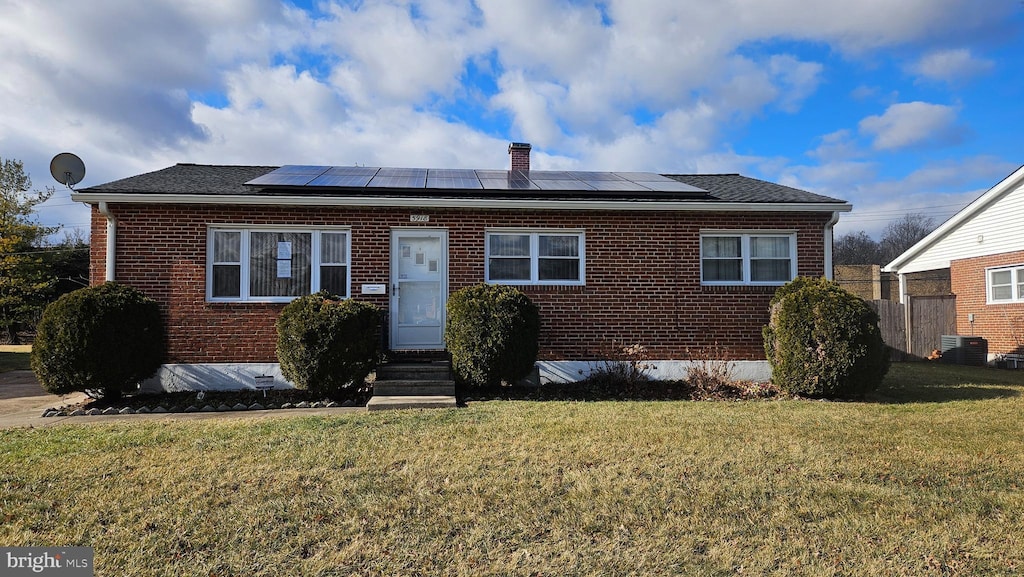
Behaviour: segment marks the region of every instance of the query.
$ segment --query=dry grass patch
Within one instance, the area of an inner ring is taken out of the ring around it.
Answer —
[[[386,413],[264,421],[152,422],[127,426],[72,426],[33,431],[0,431],[0,543],[7,545],[84,545],[96,547],[97,575],[536,575],[690,574],[863,575],[1007,575],[1024,570],[1024,437],[1021,432],[1024,379],[1009,383],[974,383],[990,393],[982,399],[926,403],[735,402],[484,402],[459,410]]]

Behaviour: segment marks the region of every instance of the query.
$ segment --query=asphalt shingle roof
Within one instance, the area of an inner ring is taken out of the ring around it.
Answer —
[[[248,186],[244,183],[275,170],[275,166],[247,166],[179,164],[170,167],[78,190],[79,194],[175,194],[277,196],[284,194],[295,196],[348,196],[354,193],[380,195],[411,195],[414,191],[402,190],[374,189],[370,192],[349,188],[307,190],[303,189],[278,190]],[[844,201],[794,188],[736,174],[666,174],[665,176],[706,191],[707,195],[689,193],[686,198],[671,198],[680,201],[759,203],[843,203]],[[540,197],[536,191],[502,191],[500,198],[537,198],[558,199],[558,191],[548,191]],[[446,191],[442,196],[456,195],[469,198],[484,194],[480,191]],[[417,192],[417,196],[437,194],[436,190],[427,189]],[[588,196],[577,191],[571,195],[576,199]],[[624,193],[618,200],[630,200],[628,193]],[[609,198],[606,193],[600,198]]]
[[[714,197],[720,200],[730,202],[747,202],[756,203],[771,202],[794,203],[820,202],[824,203],[845,202],[841,200],[778,184],[737,174],[666,174],[665,176],[707,191]]]

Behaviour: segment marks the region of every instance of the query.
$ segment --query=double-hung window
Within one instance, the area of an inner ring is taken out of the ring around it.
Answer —
[[[707,285],[782,285],[796,277],[797,266],[796,257],[796,233],[726,232],[706,232],[701,235],[701,283]]]
[[[495,230],[486,232],[486,280],[491,283],[523,285],[585,285],[585,252],[583,231],[567,231]]]
[[[207,296],[210,301],[242,301],[287,302],[296,297],[324,290],[344,298],[349,296],[350,277],[349,256],[349,231],[344,229],[284,228],[244,227],[210,227],[208,235]]]
[[[987,270],[987,294],[989,303],[1001,303],[1024,302],[1024,265],[1017,265],[1012,267],[994,268]]]

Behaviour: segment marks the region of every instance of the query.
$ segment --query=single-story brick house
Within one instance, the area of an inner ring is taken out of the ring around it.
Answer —
[[[327,289],[340,295],[369,301],[388,311],[387,346],[394,350],[442,350],[446,299],[452,291],[481,282],[511,284],[525,291],[541,308],[541,374],[544,379],[578,379],[592,360],[607,359],[614,348],[637,343],[645,346],[663,376],[678,370],[695,351],[714,347],[736,362],[741,374],[766,375],[761,330],[768,318],[768,302],[776,288],[797,276],[831,276],[832,228],[849,203],[737,174],[670,175],[630,172],[530,171],[528,143],[509,146],[512,170],[465,170],[306,166],[217,166],[184,164],[76,191],[72,198],[92,205],[91,282],[114,280],[135,286],[159,302],[168,327],[169,359],[158,378],[166,389],[249,386],[253,375],[277,374],[275,319],[285,304],[296,296]]]
[[[1024,165],[982,195],[887,265],[884,270],[898,273],[903,287],[908,274],[949,269],[952,292],[956,297],[956,324],[958,334],[988,339],[988,352],[990,360],[998,355],[1024,354],[1024,232],[1021,227],[1024,216]],[[906,288],[901,288],[901,295],[906,295]]]

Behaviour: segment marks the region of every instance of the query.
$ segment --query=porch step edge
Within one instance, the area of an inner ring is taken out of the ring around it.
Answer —
[[[374,396],[367,402],[366,411],[394,410],[405,409],[450,408],[456,407],[456,398],[453,396]]]
[[[450,381],[446,382],[435,381],[419,382],[410,382],[387,381],[375,383],[373,389],[375,396],[431,396],[438,395],[449,396],[455,394],[455,387],[454,383]]]

